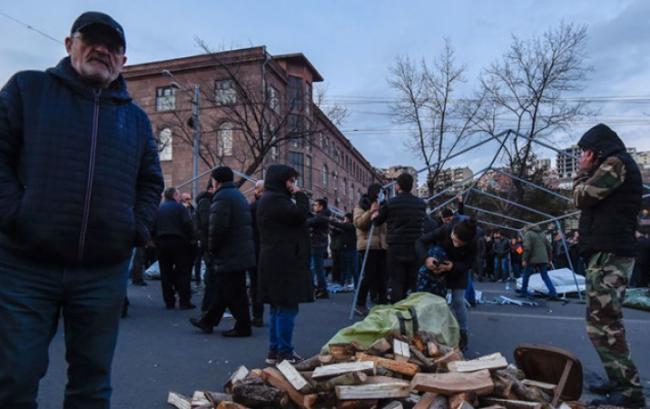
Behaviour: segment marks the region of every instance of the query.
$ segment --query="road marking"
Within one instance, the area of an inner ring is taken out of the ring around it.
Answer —
[[[538,319],[550,319],[554,320],[577,321],[585,321],[584,317],[561,316],[553,315],[529,314],[505,313],[494,312],[480,311],[470,311],[469,314],[474,315],[490,317],[517,318]],[[642,319],[624,319],[624,324],[646,324],[650,323],[650,319],[646,320]]]

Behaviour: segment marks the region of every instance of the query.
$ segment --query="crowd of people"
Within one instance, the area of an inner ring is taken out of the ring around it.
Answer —
[[[112,363],[131,263],[134,284],[143,285],[142,269],[155,257],[160,266],[164,307],[193,310],[191,277],[205,285],[200,315],[190,322],[204,333],[212,332],[229,309],[236,325],[222,334],[228,337],[250,337],[253,326],[262,326],[264,305],[269,305],[267,363],[300,360],[291,341],[300,304],[329,297],[325,264],[327,250],[333,258],[333,280],[358,286],[356,311],[363,316],[370,304],[398,303],[414,290],[443,295],[451,292],[451,306],[461,328],[461,349],[468,343],[466,297],[471,293],[473,277],[504,281],[523,274],[522,296],[528,296],[527,277],[538,270],[553,297],[557,296],[546,271],[550,262],[560,265],[563,254],[585,270],[587,303],[587,332],[608,373],[607,383],[589,386],[592,392],[608,396],[592,404],[640,408],[645,406],[643,388],[626,340],[621,305],[636,263],[635,281],[647,284],[649,219],[647,209],[640,215],[643,187],[640,171],[616,133],[602,123],[585,132],[578,144],[582,151],[573,191],[575,206],[581,210],[578,234],[572,235],[573,251],[532,225],[522,237],[504,238],[501,232],[485,232],[464,211],[461,199],[455,212],[449,209],[427,216],[425,201],[413,195],[413,177],[405,173],[397,177],[394,197],[387,199],[380,185],[372,184],[354,209],[341,220],[333,220],[326,199],[311,201],[297,186],[298,171],[286,165],[268,166],[264,181],[256,184],[253,204],[240,192],[230,168],[221,166],[211,172],[210,187],[195,200],[169,187],[165,192],[157,145],[146,113],[132,102],[121,73],[126,60],[126,41],[123,27],[107,14],[86,11],[75,20],[65,41],[67,56],[47,71],[22,71],[13,76],[0,92],[0,407],[37,408],[38,385],[48,368],[48,348],[63,319],[68,367],[63,408],[110,408]],[[365,259],[365,270],[359,273],[359,259]]]

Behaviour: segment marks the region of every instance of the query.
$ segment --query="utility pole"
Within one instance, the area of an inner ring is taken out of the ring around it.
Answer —
[[[200,148],[201,137],[200,110],[200,89],[198,84],[194,84],[194,93],[192,101],[193,135],[193,171],[192,196],[195,201],[199,192],[198,181]]]

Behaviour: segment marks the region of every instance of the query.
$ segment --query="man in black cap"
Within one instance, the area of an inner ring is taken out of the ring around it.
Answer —
[[[218,325],[226,309],[230,310],[236,321],[235,327],[222,333],[225,337],[246,337],[251,335],[251,323],[246,290],[246,271],[255,267],[255,246],[253,238],[252,218],[248,202],[235,184],[233,171],[228,167],[222,166],[213,170],[211,176],[215,192],[210,210],[208,237],[208,250],[210,254],[209,276],[214,282],[215,296],[208,309],[200,319],[191,318],[190,322],[204,332],[211,333],[214,326]]]
[[[48,369],[48,345],[58,327],[58,318],[63,316],[67,351],[68,375],[63,408],[105,409],[110,407],[111,386],[110,382],[111,366],[126,289],[129,260],[133,247],[146,244],[163,187],[163,182],[156,145],[146,113],[132,103],[120,73],[126,60],[124,31],[117,22],[104,13],[83,13],[74,23],[65,44],[68,55],[55,67],[44,72],[28,71],[16,73],[0,91],[0,261],[0,408],[35,408],[39,381]]]

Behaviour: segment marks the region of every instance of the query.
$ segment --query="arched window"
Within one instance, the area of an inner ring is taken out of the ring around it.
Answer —
[[[158,145],[159,157],[161,161],[168,161],[172,160],[172,132],[170,128],[165,128],[159,132]]]
[[[233,125],[229,122],[224,122],[218,127],[217,132],[217,148],[218,156],[233,156]]]
[[[328,186],[328,181],[329,173],[328,168],[326,164],[323,164],[322,171],[322,184],[324,188],[327,188]]]

